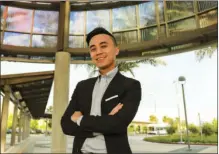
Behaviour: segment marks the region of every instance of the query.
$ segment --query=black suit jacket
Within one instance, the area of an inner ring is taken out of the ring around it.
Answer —
[[[92,95],[94,86],[97,78],[92,78],[79,82],[76,87],[73,94],[70,102],[61,120],[61,126],[64,134],[68,135],[75,136],[73,148],[73,154],[79,153],[86,138],[90,138],[94,137],[92,132],[98,132],[103,134],[105,139],[107,151],[108,154],[130,154],[132,153],[128,142],[127,129],[128,126],[131,122],[136,114],[141,98],[141,89],[140,82],[136,80],[123,76],[119,71],[112,80],[104,94],[101,103],[101,116],[91,116],[90,114],[92,99]],[[71,121],[71,115],[76,111],[81,111],[83,115],[82,120],[79,127],[76,123]],[[114,115],[108,115],[111,111],[118,103],[122,103],[123,105],[122,109]],[[111,97],[117,95],[119,96],[106,101],[106,99]]]

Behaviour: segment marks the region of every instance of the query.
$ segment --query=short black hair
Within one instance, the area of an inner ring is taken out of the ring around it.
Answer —
[[[117,43],[115,38],[112,34],[102,27],[98,27],[96,28],[89,33],[88,34],[86,40],[88,46],[89,46],[90,40],[91,40],[93,36],[100,34],[104,34],[109,35],[112,39],[116,47],[117,45]]]

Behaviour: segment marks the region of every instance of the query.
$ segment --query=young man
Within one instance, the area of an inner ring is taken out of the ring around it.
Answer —
[[[118,70],[116,63],[116,57],[119,53],[116,41],[113,35],[103,28],[99,27],[89,33],[86,40],[89,48],[92,61],[99,69],[99,77],[92,78],[79,82],[76,87],[72,96],[70,103],[65,112],[61,120],[61,125],[64,133],[67,135],[75,136],[72,154],[80,154],[85,153],[89,154],[96,153],[119,154],[132,154],[128,141],[127,132],[127,128],[133,119],[138,109],[141,98],[141,87],[139,81],[123,76]]]

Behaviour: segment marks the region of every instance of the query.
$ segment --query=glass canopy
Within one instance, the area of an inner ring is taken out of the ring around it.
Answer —
[[[133,44],[140,42],[144,42],[177,36],[180,32],[202,28],[217,24],[217,14],[218,8],[217,1],[161,1],[155,0],[157,1],[150,1],[138,3],[137,4],[121,5],[112,8],[102,7],[95,9],[75,9],[75,6],[87,5],[82,3],[72,3],[69,13],[69,25],[68,46],[69,50],[74,49],[87,48],[86,41],[86,35],[96,27],[101,26],[113,33],[120,45]],[[59,34],[58,30],[60,25],[60,12],[59,7],[54,7],[57,9],[51,9],[45,10],[46,6],[41,9],[29,8],[25,6],[36,5],[29,2],[23,2],[27,5],[21,5],[22,2],[17,3],[2,3],[1,8],[1,45],[12,46],[45,49],[50,49],[54,50],[54,54],[57,50],[56,47],[57,47]],[[46,56],[41,55],[21,54],[16,53],[15,57],[22,57],[32,59],[44,59],[54,59],[54,55]],[[72,53],[72,59],[79,59],[86,60],[86,57],[74,56]],[[51,5],[51,3],[34,2],[40,5]],[[1,51],[2,56],[11,55]]]

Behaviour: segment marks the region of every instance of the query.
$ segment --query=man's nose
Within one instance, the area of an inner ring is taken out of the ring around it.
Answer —
[[[103,52],[101,48],[98,48],[96,52],[97,55],[100,54],[104,53]]]

